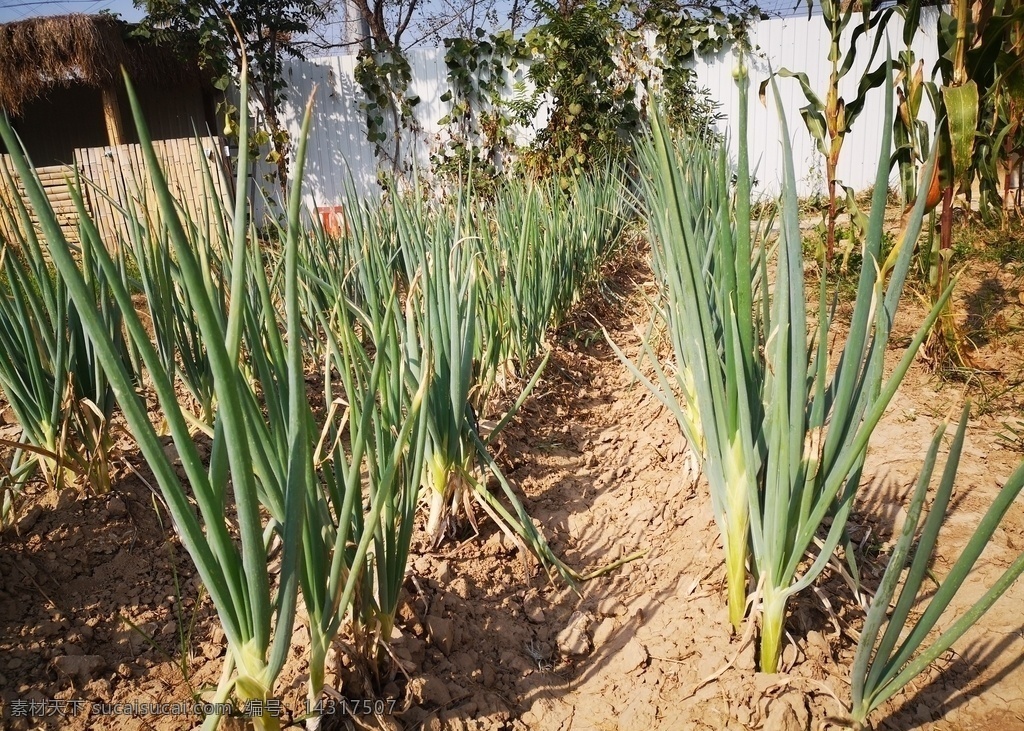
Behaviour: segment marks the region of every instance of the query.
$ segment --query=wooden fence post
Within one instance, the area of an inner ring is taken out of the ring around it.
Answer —
[[[109,146],[118,146],[125,143],[125,139],[121,115],[116,90],[112,87],[106,87],[101,91],[104,118],[108,139]]]

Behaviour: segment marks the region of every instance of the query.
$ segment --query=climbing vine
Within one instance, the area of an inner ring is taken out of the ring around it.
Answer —
[[[364,100],[360,105],[365,114],[368,141],[374,145],[375,155],[384,159],[390,164],[392,173],[398,173],[402,168],[403,155],[401,130],[417,131],[414,109],[420,102],[419,97],[408,93],[412,78],[410,65],[406,56],[396,48],[374,51],[366,49],[360,51],[355,69],[355,79],[364,93]]]
[[[519,157],[524,167],[535,172],[564,175],[580,173],[603,161],[628,153],[630,137],[643,123],[648,91],[652,92],[673,126],[698,134],[712,133],[718,120],[717,106],[706,89],[698,89],[691,65],[697,54],[717,53],[729,44],[747,44],[748,25],[762,14],[755,6],[729,15],[716,9],[698,13],[681,8],[671,0],[654,0],[643,7],[614,0],[608,4],[589,0],[567,15],[543,1],[538,4],[545,21],[525,36],[530,55],[529,79],[535,84],[535,94],[549,102],[549,118],[531,148]]]
[[[719,117],[707,90],[698,88],[691,63],[698,54],[716,53],[731,44],[746,44],[748,25],[762,14],[756,7],[731,13],[682,9],[672,0],[653,0],[642,6],[617,0],[585,0],[570,11],[544,0],[533,1],[541,22],[519,39],[509,32],[491,33],[478,29],[472,37],[445,40],[448,89],[439,99],[451,106],[439,123],[443,127],[431,157],[432,171],[439,176],[465,175],[472,169],[478,181],[504,174],[555,175],[565,180],[629,152],[631,136],[642,126],[649,94],[654,94],[672,125],[699,134],[713,133]],[[361,53],[355,76],[364,93],[367,134],[378,155],[390,161],[394,172],[399,172],[402,158],[400,130],[416,130],[414,107],[420,100],[408,93],[412,75],[407,59],[396,48]],[[531,141],[523,142],[517,128],[537,130]]]
[[[571,173],[578,174],[595,162],[613,157],[624,151],[629,134],[637,128],[640,118],[634,81],[619,64],[614,43],[622,29],[617,17],[618,6],[588,2],[564,17],[555,6],[542,2],[538,4],[546,22],[527,32],[526,39],[532,61],[528,74],[538,93],[549,97],[548,123],[539,132],[532,149],[522,156],[523,165],[535,172],[565,175]]]
[[[520,64],[527,59],[525,44],[515,39],[510,30],[488,35],[481,29],[476,29],[475,38],[455,38],[445,40],[449,89],[439,100],[451,104],[451,111],[438,122],[443,126],[440,146],[432,157],[434,172],[443,176],[463,175],[472,170],[479,186],[484,180],[494,180],[503,170],[503,161],[515,150],[514,125],[527,125],[536,111],[536,105],[525,95],[524,72]]]
[[[674,127],[698,134],[712,133],[721,118],[717,111],[717,105],[710,97],[710,90],[696,87],[696,74],[690,66],[696,55],[715,54],[730,46],[749,51],[749,31],[751,23],[762,16],[757,6],[742,12],[726,13],[715,7],[699,18],[687,11],[672,12],[670,3],[665,0],[658,0],[647,7],[643,14],[643,24],[656,32],[654,65],[660,74],[659,94],[668,122]]]

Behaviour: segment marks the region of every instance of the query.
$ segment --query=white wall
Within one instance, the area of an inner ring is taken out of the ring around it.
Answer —
[[[356,60],[354,55],[288,62],[284,71],[290,88],[284,117],[293,135],[297,137],[305,102],[316,87],[305,184],[308,205],[326,206],[342,203],[346,182],[351,179],[358,194],[374,194],[379,162],[366,138],[364,114],[358,107],[363,94],[353,77]],[[823,99],[830,72],[828,34],[820,16],[763,20],[752,29],[753,58],[748,59],[751,79],[748,137],[751,157],[762,191],[776,192],[782,175],[781,126],[770,89],[767,108],[759,103],[756,90],[771,68],[806,72],[813,88]],[[403,132],[403,146],[415,148],[417,164],[422,168],[428,164],[430,152],[438,146],[439,120],[448,113],[448,104],[439,101],[447,86],[443,48],[409,52],[413,81],[409,92],[421,96],[414,113],[421,130],[416,134]],[[865,109],[847,137],[840,158],[839,175],[842,182],[860,191],[874,184],[882,132],[884,101],[881,88],[870,92]],[[801,120],[799,109],[807,103],[796,79],[778,78],[779,91],[788,122],[801,197],[824,191],[824,163]],[[736,60],[730,50],[713,57],[699,59],[694,63],[698,85],[708,88],[725,116],[722,126],[734,146],[738,133],[738,91],[731,74]],[[921,30],[914,41],[914,52],[925,61],[925,77],[929,78],[936,60],[937,8],[924,9]],[[840,85],[841,95],[849,102],[856,96],[857,84],[867,64],[875,32],[859,39],[856,63]],[[902,48],[902,19],[894,15],[886,30],[894,57]],[[922,103],[922,115],[931,130],[934,126],[928,102]],[[883,38],[872,67],[885,60],[886,42]],[[851,35],[856,19],[847,32]],[[895,170],[889,180],[896,181]]]

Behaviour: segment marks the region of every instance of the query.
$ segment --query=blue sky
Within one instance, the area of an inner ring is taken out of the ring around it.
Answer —
[[[136,9],[130,0],[39,0],[35,2],[28,0],[0,0],[0,24],[43,15],[58,15],[74,13],[97,13],[105,9],[118,13],[127,20],[138,20],[143,16],[142,11]]]
[[[134,7],[132,0],[35,0],[0,0],[0,24],[42,15],[57,15],[75,13],[96,13],[106,10],[118,13],[125,19],[131,21],[140,19],[143,15],[142,11]],[[799,3],[799,12],[807,11],[803,0],[762,0],[761,6],[770,13],[788,15],[793,13],[795,4]]]

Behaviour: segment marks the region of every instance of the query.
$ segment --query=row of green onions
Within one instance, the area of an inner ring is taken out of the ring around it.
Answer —
[[[190,430],[197,422],[178,401],[174,375],[181,376],[182,340],[173,341],[176,369],[168,369],[168,353],[157,351],[135,310],[127,280],[86,213],[81,187],[71,187],[82,217],[81,245],[69,245],[6,120],[0,121],[0,132],[37,215],[46,243],[46,253],[63,280],[133,436],[153,472],[182,543],[192,557],[217,610],[230,649],[216,698],[258,702],[255,726],[274,730],[279,722],[265,706],[289,652],[300,590],[313,637],[309,695],[322,693],[324,655],[374,565],[391,587],[361,598],[381,603],[377,623],[385,632],[395,610],[396,576],[404,574],[405,555],[381,542],[408,512],[401,488],[417,492],[425,431],[420,406],[430,374],[410,374],[410,360],[378,347],[369,358],[354,332],[356,324],[336,308],[333,333],[348,333],[333,342],[332,352],[347,380],[338,391],[337,408],[323,427],[325,449],[314,464],[315,424],[307,394],[299,300],[298,256],[302,210],[300,192],[304,142],[298,146],[296,183],[290,198],[283,262],[265,262],[247,214],[246,183],[249,165],[244,150],[238,166],[238,197],[220,226],[198,226],[182,218],[161,172],[132,89],[128,90],[160,215],[142,219],[125,212],[139,235],[170,246],[152,257],[173,259],[173,272],[163,278],[161,296],[176,296],[193,308],[210,375],[213,445],[208,466],[201,461]],[[155,392],[192,490],[186,492],[176,475],[118,347],[79,263],[94,257],[105,277],[151,388]],[[275,299],[277,263],[282,264],[283,296]],[[208,254],[216,254],[220,266],[211,267]],[[395,521],[381,531],[383,519]]]
[[[545,339],[550,329],[562,322],[616,250],[624,218],[621,175],[610,168],[592,177],[583,177],[568,192],[550,183],[510,184],[494,199],[483,200],[464,187],[449,201],[430,200],[420,192],[410,196],[391,190],[386,203],[366,203],[349,196],[346,208],[346,230],[333,240],[320,231],[306,242],[302,270],[307,313],[319,312],[341,293],[368,308],[389,295],[379,282],[393,282],[415,310],[416,334],[424,351],[431,353],[434,378],[426,402],[428,434],[424,483],[429,505],[428,532],[437,542],[457,530],[463,516],[476,528],[474,503],[512,538],[534,552],[548,566],[569,579],[573,574],[555,557],[527,514],[520,499],[487,451],[539,381],[550,351]],[[315,317],[307,317],[307,336],[316,350],[328,326]],[[504,501],[496,500],[488,490],[489,481],[501,485]],[[494,412],[490,428],[481,430],[481,422]]]
[[[101,493],[109,489],[110,420],[115,406],[113,394],[87,334],[77,305],[69,296],[66,282],[59,271],[54,271],[32,222],[30,212],[19,196],[10,201],[0,199],[0,216],[6,220],[5,228],[18,238],[0,250],[0,277],[5,285],[0,300],[0,347],[5,357],[0,360],[0,389],[23,429],[19,443],[4,445],[15,450],[4,485],[2,523],[11,518],[14,498],[26,480],[39,471],[48,483],[58,488],[71,484],[83,485]],[[121,333],[121,313],[112,300],[107,276],[90,256],[83,256],[81,266],[93,307],[98,307],[105,331],[111,336],[120,359],[132,370],[133,355]],[[8,189],[13,189],[13,171],[0,164],[0,175]]]
[[[826,277],[821,277],[816,320],[808,315],[795,176],[785,116],[775,88],[785,163],[778,220],[751,221],[746,109],[748,80],[742,60],[737,75],[741,95],[736,186],[731,188],[725,148],[694,139],[673,139],[663,121],[655,115],[650,139],[639,149],[644,202],[651,230],[653,267],[661,292],[653,310],[671,339],[674,359],[661,362],[648,334],[636,364],[615,348],[637,378],[653,391],[675,416],[704,468],[724,548],[730,622],[739,630],[751,604],[760,628],[760,669],[777,671],[789,599],[814,583],[845,538],[847,522],[858,492],[870,437],[952,289],[926,317],[887,379],[883,362],[914,247],[904,247],[888,268],[881,265],[893,99],[887,95],[876,183],[864,242],[862,267],[847,336],[838,355],[832,352],[835,305],[828,300]],[[933,439],[888,569],[868,611],[851,674],[851,722],[864,728],[871,714],[953,645],[1024,571],[1024,556],[1017,559],[982,597],[933,640],[929,640],[1010,505],[1024,486],[1024,464],[1010,477],[956,563],[915,620],[911,611],[924,600],[923,586],[949,502],[969,412],[965,407],[930,513],[918,530],[943,430]],[[916,242],[922,227],[924,199],[916,203],[906,223],[905,239]],[[642,366],[649,359],[653,377]]]
[[[129,96],[150,178],[134,203],[121,209],[121,239],[111,253],[86,209],[87,181],[69,184],[81,218],[79,244],[68,242],[6,119],[0,119],[0,132],[39,223],[36,229],[21,210],[27,241],[6,250],[6,276],[16,282],[0,316],[13,338],[26,310],[39,317],[32,339],[11,342],[47,366],[0,381],[9,398],[28,382],[24,402],[39,412],[17,412],[23,425],[54,425],[53,382],[78,375],[61,349],[58,321],[78,324],[85,355],[108,394],[94,398],[112,412],[115,400],[153,473],[176,529],[215,605],[229,648],[216,699],[257,702],[256,727],[274,730],[279,722],[265,710],[290,649],[292,626],[302,620],[310,629],[308,696],[313,709],[323,692],[328,649],[344,626],[377,671],[385,669],[383,646],[391,638],[421,495],[430,494],[437,525],[451,524],[453,511],[477,507],[569,584],[584,578],[556,557],[489,452],[495,439],[535,386],[547,360],[546,332],[564,319],[613,252],[621,229],[620,178],[612,169],[569,192],[541,185],[525,187],[502,203],[481,202],[466,189],[457,201],[432,203],[396,195],[381,204],[349,202],[347,231],[340,241],[304,229],[300,187],[310,113],[307,109],[284,223],[275,225],[281,248],[265,247],[249,214],[247,149],[240,150],[234,205],[226,210],[215,198],[197,221],[175,202],[160,167],[132,88]],[[163,431],[170,432],[190,487],[185,490],[160,443]],[[502,229],[522,230],[513,206],[532,200],[531,234],[519,240]],[[319,362],[324,408],[308,390],[310,356]],[[209,462],[203,463],[192,438],[197,430],[213,438]],[[481,433],[479,417],[510,400],[493,429]],[[141,396],[154,393],[163,415],[154,425]],[[48,432],[25,430],[47,454],[54,446]],[[529,381],[497,378],[525,368],[534,372]],[[25,260],[34,278],[21,276]],[[181,404],[181,386],[192,397]]]
[[[905,248],[885,282],[879,274],[887,186],[892,100],[887,98],[878,176],[863,251],[862,267],[848,335],[839,353],[831,353],[834,308],[829,307],[826,278],[821,280],[816,323],[807,313],[796,182],[784,112],[778,104],[785,161],[779,221],[751,227],[746,110],[748,79],[742,64],[738,74],[740,98],[737,181],[733,191],[724,147],[709,146],[703,140],[673,139],[660,119],[654,118],[651,138],[640,150],[644,197],[652,235],[652,261],[661,290],[660,312],[673,344],[674,362],[661,364],[648,341],[643,356],[653,361],[655,377],[650,381],[636,364],[630,366],[676,415],[691,444],[703,445],[700,453],[725,551],[730,622],[738,629],[744,620],[751,586],[757,588],[755,606],[760,626],[760,666],[765,672],[777,671],[788,601],[817,578],[844,537],[871,434],[911,364],[938,311],[930,312],[888,378],[883,377],[884,358],[910,260],[910,247]],[[907,222],[907,240],[915,241],[921,229],[923,201],[918,202]],[[809,565],[803,563],[825,525],[823,544]]]

